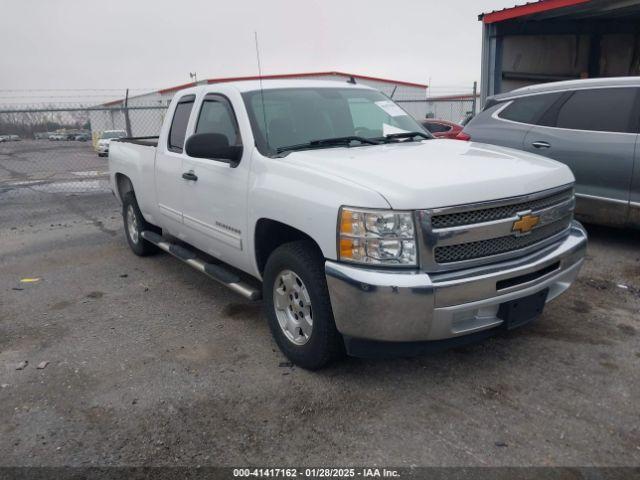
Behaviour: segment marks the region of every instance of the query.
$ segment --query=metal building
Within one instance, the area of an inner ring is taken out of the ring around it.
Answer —
[[[375,88],[389,96],[399,103],[408,112],[416,118],[424,118],[426,113],[426,100],[427,85],[409,82],[334,71],[271,75],[264,75],[262,79],[299,79],[308,78],[325,80],[348,81],[352,79],[357,83]],[[129,110],[129,121],[132,136],[149,136],[158,135],[164,118],[165,108],[150,109],[141,107],[167,107],[176,91],[197,85],[193,82],[139,95],[128,98],[128,107],[134,107]],[[98,111],[91,111],[90,115],[92,134],[95,139],[103,130],[126,130],[126,122],[123,108],[126,100],[123,99],[102,104],[109,109]],[[213,78],[197,82],[197,84],[209,84],[236,81],[255,80],[261,78],[255,76],[241,77]]]
[[[453,95],[428,97],[426,103],[426,116],[432,118],[450,121],[450,122],[461,123],[466,116],[471,115],[476,115],[479,102],[479,94],[474,95],[470,94]]]
[[[640,75],[640,0],[541,0],[521,5],[482,14],[478,17],[483,23],[481,94],[482,105],[488,96],[536,83],[583,78]]]

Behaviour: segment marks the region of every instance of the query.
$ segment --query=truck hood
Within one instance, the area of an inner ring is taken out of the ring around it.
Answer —
[[[378,192],[395,209],[423,209],[479,202],[528,194],[574,182],[573,174],[567,166],[544,157],[508,148],[478,143],[455,140],[429,140],[422,142],[407,142],[374,146],[343,147],[293,152],[282,160],[345,179]]]

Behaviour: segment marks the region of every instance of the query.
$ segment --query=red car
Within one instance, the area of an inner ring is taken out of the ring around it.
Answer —
[[[424,128],[437,138],[443,138],[456,139],[457,135],[463,130],[464,126],[444,120],[432,119],[426,119],[420,121]]]

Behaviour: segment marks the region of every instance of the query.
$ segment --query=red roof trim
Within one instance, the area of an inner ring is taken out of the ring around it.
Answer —
[[[429,88],[424,84],[393,80],[388,79],[334,71],[329,71],[325,72],[319,72],[297,73],[285,74],[263,75],[261,79],[282,79],[306,77],[329,76],[340,76],[353,77],[356,79],[394,83],[400,85],[422,88]],[[260,80],[261,76],[240,76],[238,77],[229,77],[206,79],[207,84],[240,81]],[[189,83],[164,89],[158,92],[162,94],[195,86],[197,83]]]
[[[104,106],[116,105],[125,101],[121,99],[120,100],[116,100],[107,102],[102,104]]]
[[[197,83],[193,82],[189,82],[191,83],[188,83],[164,89],[158,90],[158,93],[162,94],[174,91],[192,87],[197,85]]]
[[[428,84],[422,84],[411,82],[394,80],[390,79],[368,76],[354,74],[350,74],[341,72],[333,72],[333,74],[340,75],[348,76],[352,76],[357,79],[367,80],[374,81],[378,81],[392,83],[399,85],[414,87],[423,88],[428,89]]]
[[[488,24],[494,23],[530,15],[556,9],[563,8],[589,2],[592,0],[541,0],[534,3],[530,3],[488,13],[481,14],[479,18],[483,23]]]
[[[267,75],[263,75],[261,79],[282,79],[306,77],[329,76],[338,76],[353,77],[356,79],[385,82],[400,85],[427,89],[429,85],[410,82],[394,80],[376,77],[348,73],[335,71],[328,71],[324,72],[314,72]],[[259,80],[261,76],[241,76],[239,77],[215,78],[206,80],[207,84],[237,81]],[[156,93],[163,94],[168,93],[198,85],[194,82],[184,84],[159,90]],[[106,106],[120,103],[124,100],[118,100],[102,104]]]
[[[306,77],[327,76],[340,76],[353,77],[356,79],[394,83],[400,85],[422,88],[428,88],[428,85],[410,82],[394,80],[376,77],[333,71],[328,71],[324,72],[315,72],[299,73],[283,74],[256,76],[228,77],[229,78],[216,78],[207,80],[207,84],[236,81],[259,80],[260,78],[265,79],[282,79]]]

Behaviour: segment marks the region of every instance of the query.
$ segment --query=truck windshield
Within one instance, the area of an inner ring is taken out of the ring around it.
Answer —
[[[374,90],[351,88],[291,88],[289,89],[271,89],[245,92],[243,96],[258,149],[264,155],[273,156],[293,146],[303,150],[308,143],[309,148],[330,148],[340,146],[345,146],[345,142],[330,142],[324,141],[319,146],[317,140],[353,138],[379,140],[388,135],[410,132],[425,132],[421,125],[399,106],[382,94]],[[351,145],[368,145],[375,142],[359,141]]]

